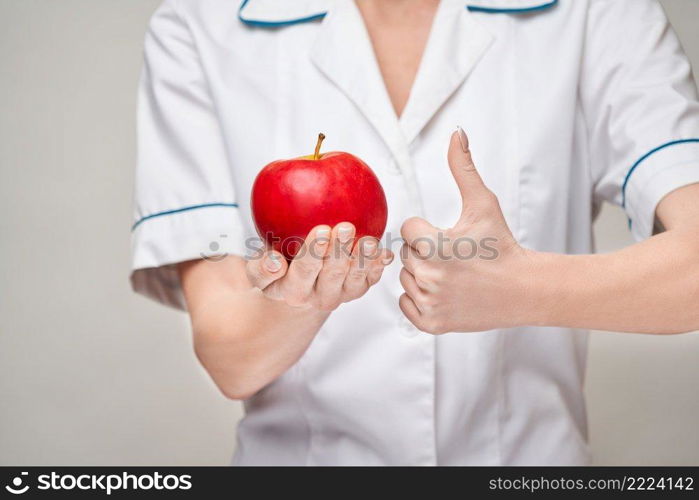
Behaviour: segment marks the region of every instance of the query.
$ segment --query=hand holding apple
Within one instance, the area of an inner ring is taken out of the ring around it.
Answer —
[[[452,135],[448,155],[449,166],[461,192],[463,203],[461,216],[454,227],[444,230],[436,228],[422,218],[409,218],[403,225],[401,231],[405,244],[401,252],[403,267],[400,277],[405,293],[400,298],[400,307],[408,319],[421,330],[434,334],[477,331],[527,324],[533,295],[531,291],[531,265],[534,253],[521,247],[515,240],[506,222],[495,194],[485,186],[472,160],[467,137],[460,128]]]
[[[320,148],[325,135],[320,135],[313,155],[287,160],[276,161],[263,168],[254,182],[251,202],[253,215],[258,233],[267,242],[268,250],[258,257],[247,262],[248,279],[268,297],[298,308],[332,311],[340,304],[360,297],[379,280],[385,266],[393,260],[391,251],[379,248],[378,238],[382,236],[387,221],[387,205],[383,190],[376,176],[366,164],[352,154],[337,152],[321,154]]]
[[[271,299],[282,301],[292,307],[330,312],[341,304],[361,297],[373,285],[379,281],[385,266],[393,260],[393,253],[389,250],[379,248],[377,240],[370,236],[359,238],[354,246],[356,231],[352,223],[344,222],[333,227],[322,225],[313,228],[290,263],[279,252],[272,250],[247,262],[247,274],[251,283]]]

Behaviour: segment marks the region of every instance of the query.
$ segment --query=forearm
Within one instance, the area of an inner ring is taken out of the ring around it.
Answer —
[[[665,195],[657,204],[654,215],[666,232],[623,250],[605,255],[583,255],[577,256],[548,254],[523,248],[510,230],[496,196],[483,183],[470,152],[468,138],[460,128],[451,137],[448,158],[449,166],[462,196],[462,211],[459,220],[449,229],[439,229],[420,217],[408,219],[400,229],[406,244],[401,253],[401,284],[405,292],[398,303],[405,316],[420,330],[434,334],[453,332],[477,332],[510,327],[534,325],[646,333],[677,333],[699,330],[699,183],[680,187]],[[466,258],[456,242],[486,242],[490,243],[485,253],[475,252]],[[445,252],[431,252],[435,247]]]
[[[232,399],[246,399],[278,377],[302,356],[328,314],[309,308],[294,308],[281,301],[269,298],[260,290],[253,286],[246,275],[246,261],[237,257],[229,257],[224,262],[193,261],[180,264],[179,272],[192,324],[195,351],[200,361],[224,395]]]
[[[246,399],[281,375],[302,356],[327,317],[327,313],[309,309],[293,308],[282,302],[267,298],[259,289],[250,288],[246,290],[225,292],[191,312],[193,326],[195,350],[199,359],[223,393],[231,399]]]
[[[288,369],[303,355],[329,314],[342,303],[359,298],[379,280],[384,268],[394,258],[389,250],[378,248],[378,242],[372,237],[360,238],[354,246],[354,225],[342,223],[332,228],[320,225],[311,230],[302,247],[290,264],[280,253],[271,250],[249,260],[231,256],[221,262],[193,261],[180,264],[179,272],[193,327],[195,350],[201,362],[224,394],[233,399],[246,399],[273,381]]]
[[[532,316],[527,320],[534,324],[641,333],[681,333],[699,329],[699,232],[692,227],[672,230],[622,250],[608,254],[576,256],[534,253],[531,258],[532,302],[530,308]]]

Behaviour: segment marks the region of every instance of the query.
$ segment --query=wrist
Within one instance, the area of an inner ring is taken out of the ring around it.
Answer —
[[[560,308],[564,306],[565,292],[563,288],[566,282],[566,266],[563,260],[567,257],[563,255],[524,249],[524,268],[522,272],[524,277],[524,296],[519,325],[524,326],[555,326],[559,323],[557,319]]]
[[[251,293],[255,294],[262,305],[265,317],[276,318],[281,317],[285,318],[303,320],[311,322],[318,322],[321,324],[326,320],[330,313],[322,310],[311,304],[297,305],[291,305],[282,297],[269,296],[265,292],[258,289],[251,289]]]

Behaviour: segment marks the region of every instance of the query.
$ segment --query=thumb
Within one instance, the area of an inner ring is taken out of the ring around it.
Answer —
[[[272,251],[260,253],[260,254],[254,258],[247,261],[246,266],[246,273],[249,280],[253,286],[262,290],[268,287],[269,285],[285,275],[288,267],[286,260],[279,252]]]
[[[462,197],[464,207],[475,202],[482,201],[491,194],[479,174],[474,164],[469,146],[469,140],[465,133],[461,127],[457,127],[456,131],[452,134],[448,154],[448,161],[450,169],[456,182]]]

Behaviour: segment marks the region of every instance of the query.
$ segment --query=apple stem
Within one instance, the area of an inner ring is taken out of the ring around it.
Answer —
[[[314,160],[318,160],[320,156],[320,150],[323,140],[324,142],[325,136],[323,133],[319,133],[318,138],[313,157]]]

